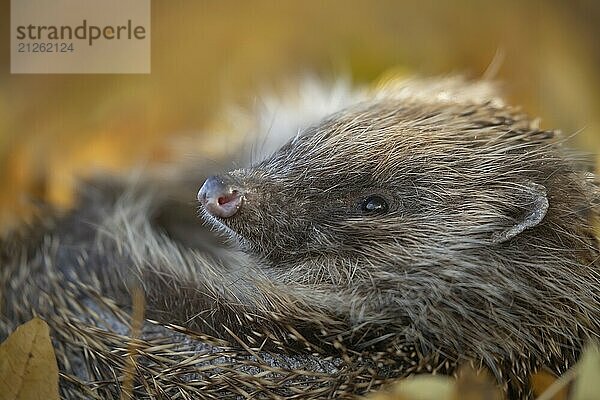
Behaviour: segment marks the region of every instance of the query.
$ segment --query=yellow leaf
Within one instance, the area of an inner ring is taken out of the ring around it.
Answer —
[[[487,370],[483,369],[478,371],[466,364],[465,366],[461,367],[458,373],[458,377],[455,385],[455,389],[453,399],[458,400],[499,400],[503,399],[503,395],[498,385]]]
[[[405,379],[399,382],[393,393],[402,398],[413,400],[439,400],[450,399],[453,391],[453,380],[450,378],[445,376],[423,375],[420,375]]]
[[[423,374],[399,380],[385,389],[372,394],[365,398],[369,400],[449,400],[453,391],[454,386],[453,379],[446,376],[437,376]]]
[[[35,318],[19,327],[0,345],[0,400],[27,400],[31,399],[48,400],[59,399],[58,390],[58,369],[53,347],[50,340],[48,325],[40,318]]]
[[[578,372],[578,377],[575,382],[573,390],[573,400],[600,400],[600,350],[598,346],[591,346],[586,349],[581,360],[576,367]]]
[[[546,398],[549,400],[567,400],[570,380],[564,380],[566,379],[559,380],[554,374],[547,370],[541,370],[531,376],[530,380],[535,399],[543,395],[542,399]]]

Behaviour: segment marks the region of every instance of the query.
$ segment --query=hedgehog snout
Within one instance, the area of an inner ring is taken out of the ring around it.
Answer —
[[[237,213],[243,202],[243,194],[241,189],[235,185],[229,182],[227,178],[216,176],[210,176],[204,183],[200,189],[197,196],[198,200],[209,214],[216,217],[227,218],[231,217]]]

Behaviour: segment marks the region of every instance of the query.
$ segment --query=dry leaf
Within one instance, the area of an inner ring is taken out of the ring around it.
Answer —
[[[59,399],[58,390],[58,369],[53,347],[50,340],[48,325],[40,318],[35,318],[19,327],[0,345],[0,400],[26,400],[33,399],[48,400]]]
[[[560,388],[557,389],[555,394],[552,385],[556,383],[558,378],[552,372],[545,370],[541,370],[531,376],[530,380],[535,399],[543,394],[550,400],[568,400],[568,391],[569,387],[567,382]],[[550,396],[548,390],[552,390],[553,392]]]
[[[578,374],[577,378],[574,384],[573,393],[573,400],[600,400],[600,350],[597,345],[588,347],[584,352],[581,360],[576,367]]]
[[[403,396],[390,391],[380,390],[366,397],[367,400],[413,400]]]
[[[414,400],[440,400],[451,399],[451,395],[453,391],[454,382],[450,377],[435,375],[420,375],[405,379],[399,382],[395,388],[394,393],[400,398]]]
[[[374,393],[367,397],[368,400],[450,400],[454,385],[454,380],[448,376],[430,375],[423,374],[403,379],[398,381],[386,389]]]
[[[481,370],[477,371],[468,365],[464,365],[459,371],[454,393],[453,399],[458,400],[502,400],[503,396],[502,392],[493,378],[486,370]]]

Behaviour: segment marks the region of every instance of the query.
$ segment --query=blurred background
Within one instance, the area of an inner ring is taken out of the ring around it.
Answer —
[[[600,2],[593,0],[476,1],[472,0],[439,1],[429,0],[385,1],[216,1],[152,0],[152,72],[148,75],[10,75],[9,1],[1,1],[0,70],[0,231],[4,232],[31,214],[35,203],[42,200],[67,209],[73,202],[73,188],[77,177],[85,177],[100,170],[123,171],[139,163],[153,164],[173,158],[169,145],[173,138],[193,132],[210,132],[225,104],[251,104],[259,91],[311,72],[327,80],[344,73],[360,84],[370,84],[390,73],[422,76],[461,73],[473,78],[481,77],[491,66],[511,102],[521,105],[526,112],[542,118],[542,126],[562,129],[567,134],[579,132],[573,139],[575,145],[592,154],[600,154]],[[205,134],[196,152],[215,156],[210,133]]]

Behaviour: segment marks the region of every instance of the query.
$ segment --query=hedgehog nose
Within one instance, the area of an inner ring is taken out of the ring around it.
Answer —
[[[198,201],[202,204],[208,213],[215,217],[228,218],[236,214],[241,205],[243,200],[241,190],[225,181],[222,177],[214,176],[210,176],[204,183],[200,189],[197,196]]]

